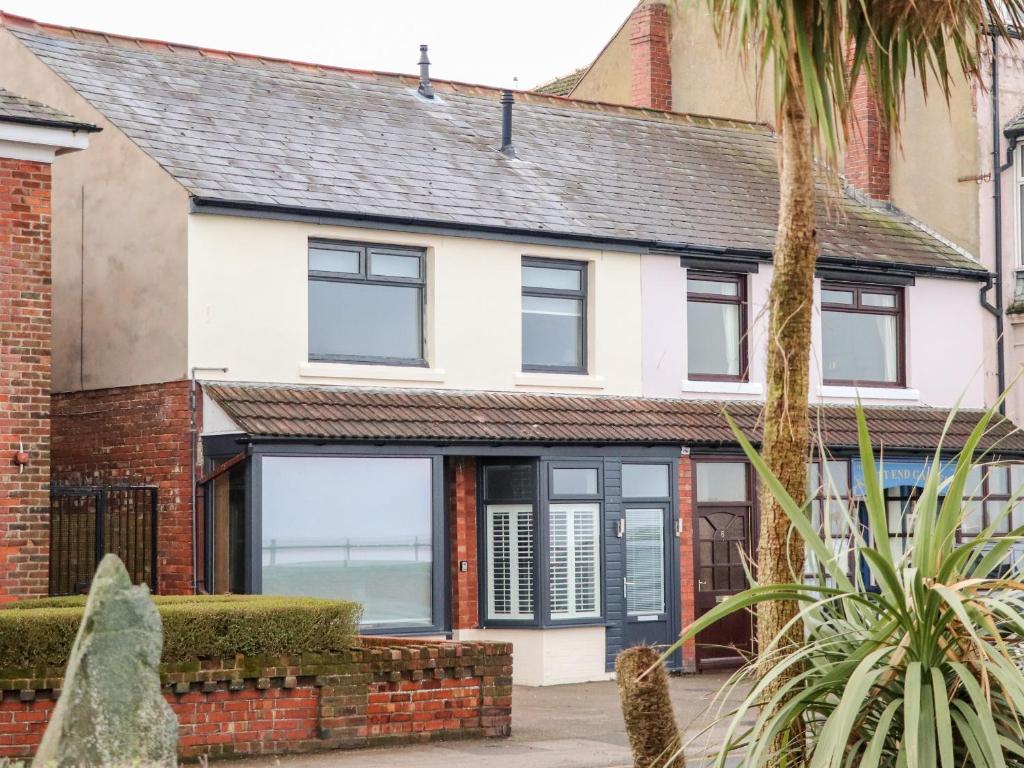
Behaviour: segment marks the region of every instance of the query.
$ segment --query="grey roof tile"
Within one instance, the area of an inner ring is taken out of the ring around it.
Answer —
[[[99,130],[96,126],[79,120],[68,114],[39,102],[18,96],[0,87],[0,122],[11,122],[25,124],[67,128],[78,130],[95,131]]]
[[[493,90],[439,82],[437,99],[427,100],[415,93],[415,78],[309,67],[146,42],[23,23],[9,30],[182,183],[193,196],[214,201],[293,207],[353,216],[374,216],[577,237],[771,252],[777,208],[776,140],[765,127],[589,104],[534,94],[521,94],[514,113],[515,160],[497,152],[500,112]],[[984,272],[977,262],[895,213],[876,209],[840,194],[831,212],[819,205],[818,230],[823,256],[850,261]]]

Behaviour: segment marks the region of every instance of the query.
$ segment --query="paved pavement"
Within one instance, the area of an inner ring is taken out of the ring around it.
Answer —
[[[601,682],[538,688],[516,687],[513,694],[513,735],[510,739],[443,742],[419,746],[372,749],[347,752],[335,751],[293,757],[269,758],[231,762],[240,768],[325,768],[330,765],[345,768],[519,768],[617,768],[631,766],[632,762],[614,682]],[[696,733],[712,714],[712,698],[727,676],[720,673],[670,678],[670,685],[676,716],[688,737]],[[703,751],[707,739],[701,737],[688,750],[694,758]],[[699,761],[690,759],[689,766],[700,765]]]

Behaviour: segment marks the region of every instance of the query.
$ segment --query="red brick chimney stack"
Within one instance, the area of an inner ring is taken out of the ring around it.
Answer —
[[[665,110],[672,110],[672,79],[670,53],[671,19],[668,6],[660,2],[648,2],[640,5],[634,10],[629,20],[629,37],[631,57],[631,93],[633,106]]]

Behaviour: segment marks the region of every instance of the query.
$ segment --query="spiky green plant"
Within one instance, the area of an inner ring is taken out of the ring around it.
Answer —
[[[849,573],[845,556],[840,562],[811,522],[807,508],[796,504],[734,424],[733,428],[766,488],[777,499],[818,567],[819,576],[803,583],[757,584],[709,612],[684,632],[680,644],[723,617],[768,600],[794,600],[801,606],[794,622],[803,622],[805,642],[786,654],[777,643],[763,651],[779,658],[766,676],[756,663],[740,671],[729,684],[732,691],[749,689],[741,704],[725,718],[729,724],[715,765],[738,755],[742,766],[806,764],[813,768],[891,765],[895,768],[940,768],[1024,766],[1024,681],[1017,652],[1024,637],[1024,590],[1020,563],[1010,558],[1012,544],[1024,539],[1024,527],[997,536],[997,529],[1018,501],[1017,495],[978,537],[961,541],[958,535],[980,443],[994,412],[981,417],[956,461],[953,473],[941,471],[941,447],[937,449],[906,530],[914,535],[904,553],[892,551],[886,505],[863,412],[858,408],[859,450],[864,472],[866,524],[849,515],[844,528],[871,577]]]

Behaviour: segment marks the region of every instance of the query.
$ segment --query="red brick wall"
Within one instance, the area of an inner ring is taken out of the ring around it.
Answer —
[[[477,493],[476,489],[477,463],[473,457],[457,457],[452,460],[450,488],[452,566],[452,609],[453,629],[468,629],[478,627],[478,584]],[[468,562],[468,571],[460,572],[459,565],[462,560]]]
[[[862,74],[853,89],[844,164],[847,183],[872,198],[887,202],[890,197],[890,132],[875,91],[866,75]]]
[[[192,593],[191,450],[189,399],[189,381],[176,382],[59,394],[53,395],[53,422],[52,471],[54,484],[152,484],[158,487],[158,592],[165,594]]]
[[[683,528],[683,535],[679,536],[680,562],[681,624],[684,629],[695,620],[695,580],[694,544],[697,535],[693,506],[693,467],[691,459],[687,456],[682,456],[679,463],[679,512]],[[694,640],[689,640],[682,649],[683,668],[689,671],[696,671],[696,657]]]
[[[0,603],[48,593],[48,519],[49,497],[51,317],[51,186],[50,165],[40,163],[0,158]],[[28,464],[20,468],[15,457],[22,450],[28,453]]]
[[[179,754],[183,757],[271,754],[453,738],[509,736],[511,728],[511,645],[499,643],[453,643],[365,637],[359,646],[339,655],[262,660],[247,659],[203,660],[200,670],[182,671],[196,665],[166,666],[163,675],[165,696],[179,719]],[[0,758],[29,758],[39,744],[54,707],[60,679],[14,680],[21,688],[0,690]]]
[[[660,2],[653,2],[636,8],[629,21],[629,35],[631,58],[631,93],[634,106],[665,110],[672,110],[672,79],[670,53],[670,16],[668,7]]]

